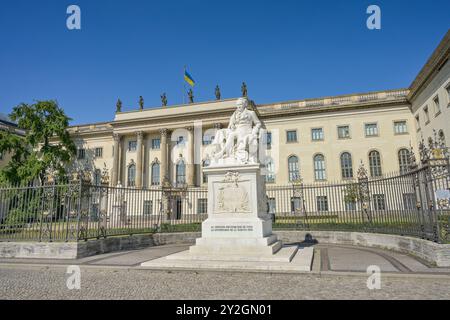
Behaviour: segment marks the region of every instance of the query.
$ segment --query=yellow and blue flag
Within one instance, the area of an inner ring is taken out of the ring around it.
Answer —
[[[184,75],[184,79],[189,85],[193,87],[195,84],[195,82],[191,75],[185,70]]]

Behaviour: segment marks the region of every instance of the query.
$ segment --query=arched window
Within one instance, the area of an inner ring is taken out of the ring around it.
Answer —
[[[369,153],[369,159],[370,173],[371,177],[378,177],[382,176],[381,157],[379,152],[374,150]]]
[[[182,185],[186,183],[186,171],[185,162],[182,160],[181,160],[177,163],[176,168],[176,184],[178,185]]]
[[[151,167],[151,185],[160,185],[160,166],[159,162],[154,162]]]
[[[409,150],[404,148],[402,149],[400,149],[398,153],[398,157],[400,172],[402,174],[407,172],[409,168],[410,164]]]
[[[298,157],[296,156],[290,156],[288,159],[288,165],[289,181],[294,181],[300,178],[299,171],[299,164]]]
[[[275,182],[275,166],[272,158],[268,158],[266,162],[266,173],[265,178],[266,182],[271,183]]]
[[[210,161],[207,159],[203,161],[202,165],[203,169],[204,167],[208,167],[210,165]],[[207,183],[208,182],[207,175],[202,172],[202,179],[203,183]]]
[[[136,172],[136,168],[135,164],[130,164],[128,168],[128,184],[126,184],[130,187],[134,187],[135,185]]]
[[[314,164],[314,169],[315,179],[318,180],[324,180],[326,179],[325,160],[324,156],[322,154],[319,154],[315,155],[313,160]]]
[[[341,154],[341,160],[340,158],[341,164],[342,179],[348,179],[353,178],[353,172],[352,157],[350,153],[346,152],[345,152]]]

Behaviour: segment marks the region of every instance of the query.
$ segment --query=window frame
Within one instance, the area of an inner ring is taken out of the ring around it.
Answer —
[[[311,128],[311,141],[316,142],[324,141],[325,140],[324,135],[324,131],[323,127],[314,127],[316,128]],[[320,133],[321,138],[317,139],[314,139],[314,131],[316,130],[320,130],[321,135]]]
[[[128,152],[136,152],[137,150],[137,140],[129,140],[128,143]]]
[[[298,143],[298,133],[296,129],[291,129],[293,130],[286,130],[286,143]],[[290,141],[289,140],[289,133],[290,133],[293,132],[295,133],[295,142],[294,140]]]
[[[380,178],[383,176],[382,161],[382,157],[380,151],[379,151],[375,149],[371,149],[368,154],[369,166],[370,177],[375,178]],[[374,158],[370,155],[377,154],[378,157],[375,160],[379,163],[373,163]]]
[[[394,135],[405,135],[409,134],[408,126],[408,122],[405,118],[404,120],[394,120],[393,123]],[[404,123],[405,131],[403,132],[397,132],[396,129],[396,124],[398,124],[399,123]]]
[[[339,159],[340,162],[341,176],[343,180],[350,180],[354,178],[354,173],[353,158],[352,154],[348,151],[345,151],[341,153]],[[350,166],[348,167],[344,167],[343,164],[343,156],[346,155],[347,153],[350,157]],[[352,174],[349,176],[344,175],[344,172],[349,170],[349,171]]]
[[[364,123],[364,129],[365,137],[367,138],[378,137],[380,136],[380,132],[378,122],[367,122],[369,123]],[[367,132],[367,127],[371,125],[375,125],[376,130],[376,134],[372,134],[370,136]]]
[[[337,134],[338,140],[352,139],[351,138],[351,132],[350,125],[338,125],[337,128]],[[344,128],[345,126],[348,130],[348,136],[346,137],[341,137],[340,134],[340,128]]]
[[[314,175],[314,179],[317,181],[325,181],[327,180],[326,169],[326,164],[325,157],[322,153],[318,153],[313,156],[313,163]],[[322,167],[320,168],[319,169],[316,165],[317,161],[316,158],[318,157],[322,157],[321,163],[322,161]],[[319,175],[321,175],[322,177],[320,178]]]

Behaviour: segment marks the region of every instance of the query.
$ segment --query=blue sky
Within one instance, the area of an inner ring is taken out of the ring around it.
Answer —
[[[391,0],[387,1],[345,1],[205,0],[175,1],[113,0],[42,0],[38,1],[1,0],[0,7],[0,112],[9,113],[14,106],[22,102],[30,103],[37,99],[56,99],[76,124],[113,120],[116,100],[120,97],[126,110],[137,109],[139,96],[144,96],[146,107],[159,106],[161,93],[166,91],[170,105],[182,103],[183,85],[183,66],[187,65],[190,73],[197,82],[194,92],[196,102],[214,99],[214,86],[219,83],[224,98],[239,97],[242,80],[247,83],[250,98],[260,103],[408,87],[449,28],[450,1],[446,0],[420,1]],[[72,4],[79,5],[82,13],[81,30],[70,31],[66,27],[66,8]],[[380,5],[382,15],[381,30],[366,29],[366,8],[372,4]]]

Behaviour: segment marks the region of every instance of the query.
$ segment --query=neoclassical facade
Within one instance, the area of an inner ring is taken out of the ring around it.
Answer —
[[[438,134],[450,138],[450,66],[449,62],[450,32],[448,32],[409,88],[276,103],[263,105],[250,100],[250,106],[264,123],[260,143],[264,148],[259,160],[266,165],[266,182],[278,185],[284,185],[301,177],[305,183],[330,182],[354,178],[359,164],[364,164],[371,176],[377,177],[387,173],[405,170],[408,164],[408,151],[412,148],[417,152],[419,140]],[[110,184],[142,188],[147,188],[164,184],[196,186],[205,186],[206,179],[201,169],[208,164],[208,146],[214,137],[217,130],[227,125],[229,117],[235,109],[236,98],[154,108],[145,108],[133,111],[117,112],[112,121],[70,127],[70,131],[78,148],[77,166],[87,167],[95,173],[93,179],[98,181],[103,170],[109,172]]]

